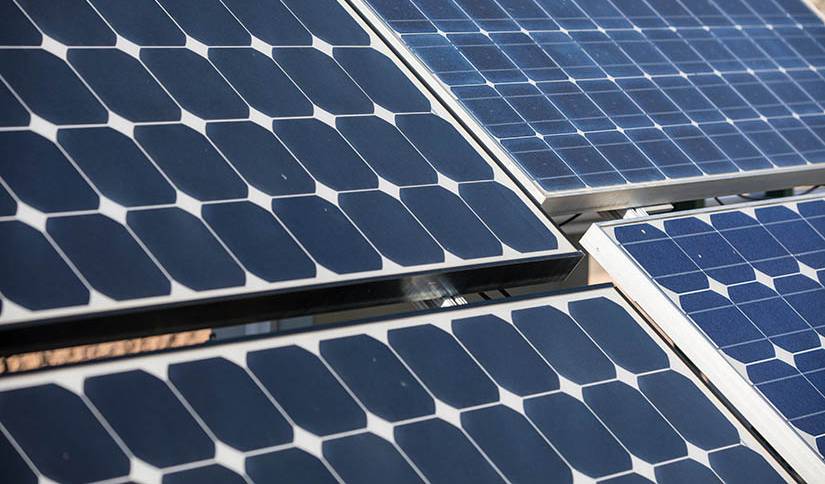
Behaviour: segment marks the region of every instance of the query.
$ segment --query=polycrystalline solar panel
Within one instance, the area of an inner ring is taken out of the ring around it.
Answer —
[[[385,35],[489,143],[549,212],[559,212],[626,207],[796,185],[824,179],[819,164],[825,161],[825,23],[801,0],[445,0],[353,0]]]
[[[649,482],[644,478],[665,482],[783,482],[786,477],[771,458],[612,288],[598,288],[560,295],[528,298],[276,337],[3,378],[0,382],[0,472],[22,484],[40,475],[59,482],[126,478],[174,483],[204,482],[209,477],[239,484],[244,473],[253,482],[270,482],[273,475],[291,482],[489,482]]]
[[[582,242],[629,296],[636,301],[730,400],[789,461],[808,471],[808,475],[821,477],[825,468],[825,280],[825,199],[817,196],[767,202],[603,224],[591,229]]]
[[[346,5],[334,1],[202,1],[196,6],[170,1],[9,2],[0,1],[0,107],[0,295],[0,324],[264,291],[305,288],[359,280],[423,275],[421,284],[397,284],[393,296],[439,295],[439,284],[427,284],[426,274],[576,256],[577,252],[445,112]],[[378,295],[374,289],[347,294],[348,302]],[[335,293],[314,305],[327,305]]]

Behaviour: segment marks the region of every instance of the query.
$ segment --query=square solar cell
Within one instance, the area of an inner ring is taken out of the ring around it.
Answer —
[[[351,0],[358,9],[472,129],[550,214],[621,208],[778,188],[825,181],[822,165],[825,131],[814,129],[810,121],[825,114],[825,22],[802,0],[761,0],[755,3],[738,0],[503,0],[497,1]],[[546,138],[569,134],[597,155],[574,160]],[[621,156],[592,137],[605,134],[625,138],[625,151]],[[547,141],[548,147],[527,151],[520,148],[538,139]],[[649,130],[658,130],[661,141],[651,145]],[[608,161],[597,168],[590,160],[597,156]]]
[[[314,301],[289,296],[258,306],[256,311],[319,311],[345,305],[434,297],[488,283],[566,275],[580,255],[457,122],[343,0],[204,1],[198,8],[178,2],[86,0],[72,3],[70,23],[61,3],[3,2],[0,59],[0,292],[0,329],[47,319],[82,319],[104,313],[118,320],[122,310],[180,308],[179,304],[241,296],[272,297],[302,290],[320,290]],[[484,72],[518,71],[492,41],[481,35],[461,44]],[[524,124],[510,124],[518,115],[495,93],[474,96],[478,112],[511,133]],[[220,309],[161,316],[152,321],[206,325],[209,318],[244,318],[245,308],[224,306]],[[139,315],[129,322],[111,320],[93,331],[140,331]],[[480,9],[497,26],[499,12],[491,4]],[[506,275],[500,268],[511,263],[522,266]]]
[[[773,458],[613,288],[600,287],[559,294],[517,298],[312,331],[5,377],[0,381],[0,476],[19,482],[74,482],[91,480],[176,482],[271,482],[273,476],[293,482],[739,482],[781,483],[790,478]]]
[[[825,467],[825,338],[825,200],[821,195],[811,195],[599,224],[589,230],[582,243],[626,292],[688,356],[709,379],[804,478],[816,481]]]

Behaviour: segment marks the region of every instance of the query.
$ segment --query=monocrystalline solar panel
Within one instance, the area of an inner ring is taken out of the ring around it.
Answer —
[[[649,482],[784,482],[789,478],[755,439],[717,400],[611,287],[514,300],[322,330],[7,377],[0,380],[0,462],[3,474],[15,482],[34,482],[38,476],[60,482],[105,480],[174,483],[217,482],[272,482],[273,476],[291,482]]]
[[[0,327],[13,323],[264,292],[314,288],[361,281],[392,280],[388,285],[361,290],[329,292],[312,304],[317,309],[368,300],[430,297],[479,284],[467,275],[439,282],[437,274],[515,264],[545,264],[542,275],[567,272],[579,254],[424,89],[346,4],[331,0],[307,2],[295,0],[174,2],[97,0],[53,3],[0,1],[0,153]],[[500,277],[515,281],[531,272],[523,269]],[[291,296],[294,305],[309,305]]]
[[[825,23],[801,0],[766,0],[752,3],[738,0],[446,0],[352,0],[364,14],[479,135],[487,141],[543,205],[551,213],[636,206],[825,181],[820,164],[825,161]]]
[[[798,464],[810,481],[822,476],[825,465],[825,275],[825,198],[814,196],[764,202],[601,224],[590,229],[582,243],[630,297],[636,301],[722,392],[792,465]]]

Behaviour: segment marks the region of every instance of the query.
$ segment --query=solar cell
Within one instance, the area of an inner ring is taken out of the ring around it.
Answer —
[[[549,213],[620,208],[784,187],[825,180],[821,166],[825,144],[825,96],[825,23],[803,0],[763,0],[755,3],[736,0],[566,0],[562,1],[538,0],[351,0],[365,16],[513,172]]]
[[[23,482],[46,478],[56,482],[106,479],[148,482],[271,482],[272,476],[296,482],[651,482],[783,482],[789,478],[768,453],[612,288],[604,287],[553,295],[542,295],[300,333],[5,377],[0,382],[0,461],[2,474]]]
[[[172,304],[251,294],[278,294],[302,289],[327,288],[312,304],[316,311],[349,305],[442,295],[488,284],[495,272],[497,284],[567,273],[580,255],[498,167],[346,3],[336,1],[206,1],[196,6],[172,1],[11,2],[1,1],[0,80],[0,327],[28,321],[79,317],[147,307],[162,311]],[[223,310],[158,317],[171,323],[209,324],[204,317],[253,317],[228,306]],[[270,316],[306,309],[308,299],[292,296],[262,306]],[[99,325],[95,331],[140,329],[122,320]],[[331,288],[333,284],[371,284],[347,291]],[[507,274],[498,268],[511,262],[522,267]]]
[[[809,480],[821,475],[825,465],[825,315],[825,198],[817,196],[784,199],[602,224],[592,227],[582,242],[618,283],[657,323],[761,433]]]

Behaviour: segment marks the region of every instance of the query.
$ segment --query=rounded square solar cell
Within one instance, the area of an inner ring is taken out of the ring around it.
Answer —
[[[736,0],[598,0],[503,0],[499,1],[351,0],[364,15],[490,148],[549,214],[614,209],[825,182],[825,124],[825,22],[802,0],[743,2]]]
[[[591,228],[581,242],[622,288],[661,328],[707,377],[804,478],[815,482],[825,471],[825,287],[825,201],[820,195],[810,195],[600,224]]]
[[[6,377],[0,382],[0,475],[22,483],[44,477],[56,482],[101,479],[176,482],[271,482],[272,475],[294,482],[738,482],[781,483],[791,478],[613,288],[603,287],[559,294],[512,299],[298,333]]]
[[[71,6],[75,25],[66,21],[63,3],[5,2],[2,11],[0,173],[0,329],[31,321],[81,319],[106,313],[107,322],[72,333],[76,337],[100,336],[104,331],[141,331],[135,309],[171,310],[150,323],[209,325],[208,319],[253,318],[252,312],[283,313],[434,297],[487,284],[566,275],[580,255],[520,190],[343,0],[310,2],[272,0],[258,7],[249,2],[206,0],[197,9],[177,2],[85,0]],[[224,301],[316,290],[313,297],[288,296],[240,308]],[[180,304],[218,300],[211,310],[183,314]],[[499,270],[512,263],[522,269]]]

